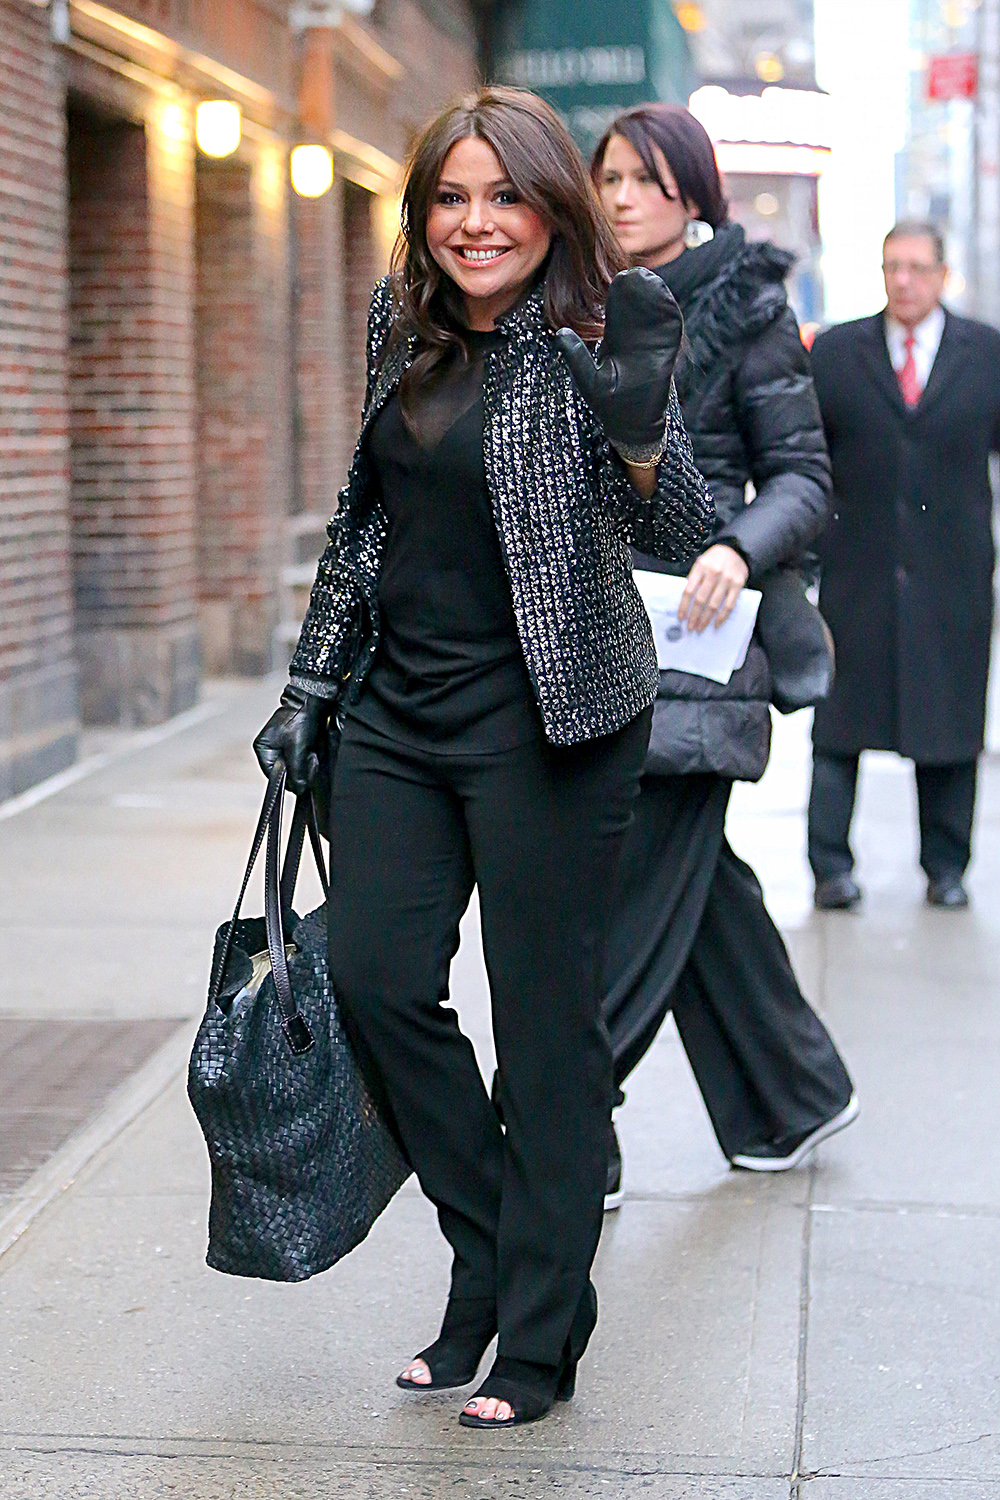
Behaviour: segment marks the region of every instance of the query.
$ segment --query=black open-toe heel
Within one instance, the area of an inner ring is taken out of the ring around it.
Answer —
[[[575,1364],[555,1366],[536,1364],[498,1356],[485,1380],[472,1399],[494,1399],[505,1402],[511,1407],[510,1418],[488,1418],[463,1410],[459,1416],[460,1424],[474,1428],[500,1428],[532,1422],[544,1416],[558,1399],[570,1399],[575,1387]]]
[[[413,1357],[426,1363],[431,1375],[430,1382],[421,1383],[398,1375],[396,1383],[401,1389],[417,1391],[443,1390],[469,1384],[475,1377],[484,1353],[497,1332],[495,1298],[450,1299],[445,1312],[440,1335],[434,1343]]]
[[[535,1421],[546,1415],[556,1401],[569,1401],[575,1392],[577,1366],[596,1324],[597,1314],[596,1292],[592,1284],[588,1284],[567,1339],[562,1360],[558,1366],[541,1365],[497,1356],[486,1379],[470,1400],[493,1398],[508,1403],[512,1413],[509,1418],[488,1418],[463,1410],[459,1415],[459,1424],[474,1428],[503,1428]]]

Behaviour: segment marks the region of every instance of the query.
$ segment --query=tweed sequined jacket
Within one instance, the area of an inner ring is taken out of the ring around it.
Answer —
[[[687,561],[709,544],[715,507],[695,464],[675,393],[671,390],[666,447],[653,497],[644,501],[634,489],[591,409],[579,394],[544,319],[542,290],[537,289],[497,322],[506,340],[487,356],[483,379],[485,475],[509,580],[518,634],[549,742],[567,746],[616,731],[654,701],[659,679],[650,625],[632,578],[629,543],[663,560]],[[332,519],[290,672],[291,683],[314,695],[356,701],[377,649],[380,631],[378,585],[388,525],[365,445],[372,423],[396,390],[412,352],[404,340],[389,340],[395,314],[389,277],[375,288],[368,320],[368,386],[362,425],[349,476]]]

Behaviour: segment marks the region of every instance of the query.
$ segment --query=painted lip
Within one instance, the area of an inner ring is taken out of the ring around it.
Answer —
[[[479,246],[473,245],[448,245],[448,249],[467,266],[475,268],[489,266],[495,264],[507,253],[515,247],[504,245]]]

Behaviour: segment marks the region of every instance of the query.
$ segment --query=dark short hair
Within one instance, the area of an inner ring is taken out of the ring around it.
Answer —
[[[941,231],[934,222],[916,219],[904,219],[897,222],[889,231],[884,240],[883,249],[892,239],[927,237],[932,244],[937,265],[943,265],[945,260],[945,242]]]
[[[662,103],[648,103],[628,109],[614,119],[596,146],[591,163],[591,176],[597,185],[608,145],[613,136],[620,136],[632,146],[666,197],[670,198],[653,154],[654,146],[662,151],[685,204],[696,204],[701,218],[715,229],[728,222],[728,208],[712,143],[704,128],[691,112],[682,106]]]

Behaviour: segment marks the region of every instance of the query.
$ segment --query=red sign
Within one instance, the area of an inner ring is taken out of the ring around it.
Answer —
[[[932,56],[928,59],[927,82],[927,99],[934,101],[946,101],[954,99],[974,99],[977,93],[978,83],[978,55],[973,53]]]

